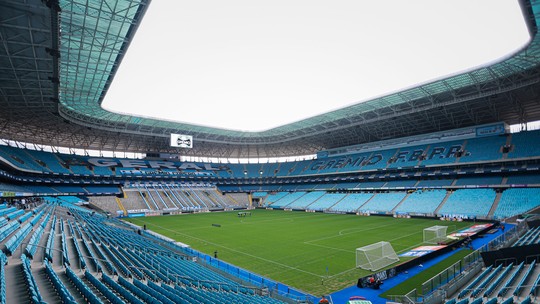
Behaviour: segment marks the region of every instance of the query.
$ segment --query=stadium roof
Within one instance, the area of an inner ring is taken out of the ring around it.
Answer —
[[[531,42],[520,51],[501,62],[457,75],[262,132],[242,132],[111,113],[101,108],[100,105],[145,12],[150,1],[47,0],[29,0],[24,2],[0,1],[0,71],[0,137],[19,141],[74,148],[136,152],[179,152],[184,155],[216,157],[273,157],[311,154],[320,150],[501,121],[511,124],[522,123],[540,119],[540,39],[537,26],[540,20],[540,0],[520,1],[531,36]],[[194,148],[179,150],[168,147],[170,133],[190,134],[194,136]]]

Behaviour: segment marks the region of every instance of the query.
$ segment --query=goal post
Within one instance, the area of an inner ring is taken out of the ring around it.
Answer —
[[[363,269],[372,271],[376,271],[387,266],[399,261],[399,259],[393,248],[389,242],[382,241],[377,243],[376,243],[362,247],[356,249],[356,266]]]
[[[441,226],[437,225],[435,226],[429,227],[424,229],[423,232],[423,239],[424,243],[432,244],[436,244],[447,239],[447,231],[448,227],[446,226]]]

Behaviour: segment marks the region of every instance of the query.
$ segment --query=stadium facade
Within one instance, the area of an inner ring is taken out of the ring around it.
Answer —
[[[99,107],[151,1],[29,1],[23,2],[0,1],[2,51],[0,55],[0,135],[5,141],[86,150],[147,153],[146,159],[82,156],[0,145],[0,198],[14,205],[1,207],[0,233],[4,252],[0,259],[21,265],[19,275],[25,279],[25,292],[18,292],[0,275],[3,301],[96,301],[96,297],[136,302],[155,292],[163,302],[176,302],[189,291],[191,297],[205,298],[210,302],[227,289],[221,301],[240,301],[237,296],[255,302],[314,300],[313,296],[300,292],[286,299],[277,287],[274,294],[278,299],[267,297],[267,286],[248,286],[226,277],[216,279],[206,268],[190,260],[190,252],[154,235],[125,226],[111,216],[131,217],[231,210],[260,207],[273,209],[403,217],[417,216],[453,220],[511,221],[540,207],[540,131],[509,132],[508,126],[540,120],[540,42],[538,32],[540,1],[519,1],[532,39],[529,44],[500,62],[263,132],[241,132],[110,113]],[[258,158],[318,154],[316,159],[293,162],[245,164],[187,162],[159,156],[181,152],[185,156],[229,158]],[[194,273],[204,273],[183,281],[180,294],[168,289],[175,279],[193,276],[182,272],[173,274],[152,270],[150,264],[166,268],[199,267]],[[170,134],[187,134],[193,136],[193,148],[180,150],[169,146]],[[517,290],[520,299],[536,297],[538,279],[532,278],[526,288]],[[32,266],[45,270],[50,283],[36,282]],[[88,265],[69,265],[69,253]],[[535,246],[536,235],[526,240],[528,246]],[[201,283],[218,280],[217,285],[201,287]],[[66,237],[77,240],[67,249]],[[83,276],[71,272],[73,268],[85,271]],[[112,247],[122,254],[111,252]]]
[[[100,1],[47,1],[48,6],[37,0],[20,3],[6,2],[2,10],[4,46],[0,59],[3,70],[3,90],[0,137],[24,142],[85,149],[137,152],[179,152],[168,145],[170,133],[193,135],[194,149],[182,151],[186,155],[232,158],[256,158],[314,154],[321,150],[497,122],[520,124],[540,119],[540,113],[537,101],[539,70],[536,2],[532,1],[520,1],[531,39],[530,43],[501,62],[324,114],[263,132],[239,132],[110,113],[102,109],[100,105],[128,48],[150,2],[146,1],[117,1],[115,6],[102,5]]]

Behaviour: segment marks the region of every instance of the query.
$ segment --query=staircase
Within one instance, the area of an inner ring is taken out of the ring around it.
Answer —
[[[361,209],[361,208],[370,202],[376,195],[377,194],[373,194],[369,199],[364,202],[361,206],[356,209],[356,211],[362,210]]]
[[[435,215],[439,213],[439,211],[449,198],[452,193],[453,192],[447,191],[445,198],[443,199],[439,205],[435,210],[434,213]]]
[[[411,194],[412,193],[407,193],[405,197],[391,210],[392,214],[407,198],[411,195]]]
[[[11,299],[13,301],[10,303],[30,303],[30,299],[29,294],[27,290],[27,285],[24,278],[23,271],[22,261],[18,258],[10,257],[8,263],[5,267],[6,293],[6,298],[9,304]],[[54,303],[58,301],[58,298],[54,299],[51,297],[43,299],[49,303]]]
[[[488,218],[492,218],[494,213],[497,208],[499,203],[502,196],[502,192],[498,192],[496,195],[495,199],[491,208],[487,215]]]
[[[118,205],[120,209],[123,213],[124,216],[127,216],[127,211],[122,203],[118,197],[115,197],[116,202]]]

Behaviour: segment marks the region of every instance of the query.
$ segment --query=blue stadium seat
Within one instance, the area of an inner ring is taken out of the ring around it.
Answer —
[[[515,175],[509,176],[506,182],[507,185],[527,185],[540,184],[540,175],[538,174],[530,174],[528,175]]]
[[[4,268],[7,263],[7,258],[4,253],[0,251],[0,303],[6,303],[7,300],[6,295],[6,281],[5,270]]]
[[[540,206],[540,188],[511,188],[513,189],[508,189],[503,192],[497,208],[494,213],[494,218],[502,219],[516,215],[524,213],[539,206]]]
[[[466,177],[461,177],[457,179],[454,185],[456,186],[477,185],[501,185],[502,183],[502,177],[500,176],[486,176],[482,174],[482,175],[478,176]]]
[[[29,222],[28,224],[24,225],[21,229],[11,236],[11,238],[6,241],[5,246],[8,253],[11,254],[17,249],[22,242],[32,230],[32,226]]]
[[[502,286],[497,295],[499,297],[504,297],[511,287],[517,278],[520,274],[524,267],[524,262],[521,262],[516,268],[511,275]]]
[[[489,136],[487,137],[482,137],[478,138],[468,139],[465,145],[465,154],[460,159],[459,163],[472,162],[494,160],[498,160],[502,158],[502,148],[506,143],[506,136]]]
[[[147,285],[136,279],[133,280],[133,285],[135,286],[144,292],[149,295],[154,295],[156,299],[160,301],[164,304],[173,304],[175,303],[174,299],[169,298],[164,294],[160,292],[156,293],[156,289],[153,289]],[[152,281],[148,281],[149,283]]]
[[[508,158],[521,158],[534,157],[540,155],[540,148],[536,145],[530,143],[540,143],[540,130],[534,131],[526,131],[512,134],[512,138],[511,143],[513,145],[513,149],[508,154]]]
[[[104,284],[96,278],[87,270],[86,270],[84,274],[86,279],[110,301],[111,303],[116,304],[124,304],[127,302],[125,302],[117,295],[113,292]]]
[[[330,208],[344,198],[347,195],[344,193],[325,193],[324,195],[314,202],[308,206],[307,205],[307,209],[312,210],[325,210]]]
[[[441,203],[447,194],[447,190],[432,189],[434,190],[417,190],[408,196],[395,210],[395,212],[402,212],[418,214],[432,214]]]
[[[365,212],[380,212],[387,213],[392,211],[396,206],[399,202],[405,198],[406,194],[405,192],[390,192],[388,193],[378,193],[359,209],[360,211]]]
[[[30,261],[25,255],[21,255],[24,277],[27,287],[28,285],[28,290],[30,299],[33,304],[39,304],[43,303],[43,301],[37,285],[31,271],[31,266]]]
[[[137,304],[144,304],[144,302],[128,290],[121,285],[105,274],[102,274],[102,278],[103,282],[118,293],[125,299],[130,303]]]
[[[18,229],[19,229],[21,225],[20,224],[18,221],[11,221],[6,225],[1,228],[0,229],[0,241],[1,241],[5,240],[8,236]]]
[[[439,214],[451,216],[460,216],[472,218],[477,217],[486,217],[488,214],[494,202],[496,195],[495,191],[491,189],[458,189],[451,194],[445,203],[438,212]]]
[[[325,193],[324,191],[313,191],[307,193],[294,201],[288,205],[287,204],[287,208],[298,209],[306,209],[306,207],[315,202],[322,197]]]
[[[88,303],[95,303],[99,304],[103,303],[99,297],[88,287],[86,283],[85,283],[68,267],[66,267],[65,272],[70,281],[73,283],[80,293]]]
[[[519,296],[522,291],[524,288],[527,281],[534,271],[536,265],[537,264],[533,261],[525,271],[525,273],[514,289],[513,294],[515,296]]]
[[[298,199],[302,196],[306,194],[306,192],[300,191],[296,192],[292,192],[286,193],[279,199],[273,202],[270,206],[270,207],[279,208],[288,207],[286,206]]]
[[[166,303],[159,300],[157,298],[157,297],[152,296],[142,289],[136,286],[127,280],[120,276],[118,278],[118,284],[123,287],[137,297],[147,303]],[[167,300],[166,304],[173,304],[175,303],[169,300],[165,297],[161,298]]]
[[[77,303],[64,284],[60,279],[50,264],[47,260],[44,260],[45,268],[47,274],[54,287],[59,295],[63,303],[73,304]]]
[[[458,299],[461,299],[474,290],[474,289],[485,277],[489,275],[493,268],[494,267],[490,266],[485,269],[472,281],[463,289],[461,291],[458,295]]]
[[[479,283],[471,293],[471,297],[475,298],[483,292],[488,285],[499,273],[502,269],[503,268],[502,264],[497,267],[498,268],[493,269],[485,279]]]

